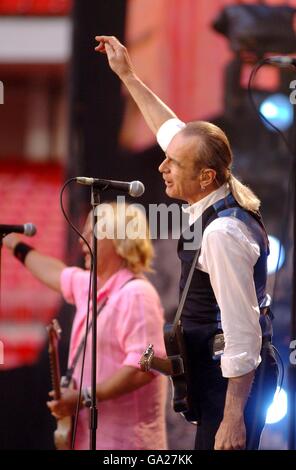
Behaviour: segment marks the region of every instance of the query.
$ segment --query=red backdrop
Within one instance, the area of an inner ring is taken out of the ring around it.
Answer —
[[[227,40],[212,29],[211,24],[218,14],[225,6],[237,3],[258,3],[257,0],[248,0],[248,2],[237,2],[233,0],[128,0],[127,31],[126,30],[127,43],[136,69],[140,77],[185,121],[204,118],[220,113],[222,109],[223,87],[223,69],[232,56]],[[121,135],[121,141],[122,145],[134,150],[140,150],[152,144],[153,140],[152,134],[147,128],[136,107],[127,96],[125,119]],[[272,85],[276,79],[276,70],[262,70],[261,75],[257,78],[263,82],[265,86]],[[296,0],[269,0],[264,3],[271,5],[279,5],[284,4],[296,7]]]

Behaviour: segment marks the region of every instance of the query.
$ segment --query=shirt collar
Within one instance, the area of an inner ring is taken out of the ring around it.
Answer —
[[[109,278],[103,286],[98,292],[98,300],[103,300],[106,296],[110,297],[110,295],[117,291],[119,291],[123,285],[131,279],[136,276],[136,275],[126,268],[123,268],[118,271]]]
[[[192,225],[202,214],[207,208],[214,204],[218,201],[226,197],[230,192],[229,186],[226,182],[225,184],[221,186],[216,190],[212,192],[207,196],[191,205],[187,206],[182,206],[182,210],[189,215],[189,225]]]

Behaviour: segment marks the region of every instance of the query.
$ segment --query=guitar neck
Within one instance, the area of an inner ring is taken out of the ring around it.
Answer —
[[[165,358],[161,358],[154,355],[153,345],[149,344],[148,348],[146,350],[142,355],[139,363],[142,371],[146,372],[152,369],[161,373],[164,375],[173,377],[178,376],[184,374],[184,363],[182,358],[180,354],[171,355]]]
[[[50,339],[49,350],[50,367],[52,386],[54,393],[54,398],[55,400],[59,400],[61,396],[60,383],[61,376],[60,373],[60,367],[58,354],[57,343],[53,340],[52,342]]]
[[[169,358],[165,358],[165,359],[154,356],[152,357],[150,368],[159,372],[167,376],[172,376],[173,374],[172,362]]]

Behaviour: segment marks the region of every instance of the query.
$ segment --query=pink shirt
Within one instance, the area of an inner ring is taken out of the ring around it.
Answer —
[[[97,360],[97,383],[106,380],[123,366],[139,367],[138,363],[141,355],[149,343],[153,344],[156,355],[165,356],[163,337],[163,312],[158,295],[151,283],[144,278],[139,278],[126,282],[135,275],[126,269],[122,269],[112,276],[98,292],[98,304],[108,296],[108,301],[98,317]],[[132,392],[117,398],[98,403],[97,449],[115,450],[150,449],[166,449],[165,407],[167,379],[157,374],[150,383]],[[76,305],[77,309],[72,328],[69,358],[70,365],[84,333],[89,280],[89,272],[73,267],[62,270],[61,278],[61,289],[66,301]],[[88,409],[80,410],[76,439],[76,449],[89,449]],[[88,334],[83,383],[83,387],[90,386],[91,382],[91,334]],[[76,367],[73,377],[79,383],[81,367],[81,358]]]

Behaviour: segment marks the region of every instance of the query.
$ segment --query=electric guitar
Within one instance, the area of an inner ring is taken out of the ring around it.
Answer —
[[[62,330],[57,320],[53,319],[51,323],[47,327],[49,339],[49,345],[48,349],[50,361],[50,366],[52,386],[54,393],[54,399],[58,401],[61,397],[61,385],[72,386],[74,384],[63,384],[61,379],[60,370],[60,366],[58,354],[58,343],[60,339]],[[54,433],[54,441],[57,450],[68,450],[71,448],[72,428],[72,416],[68,416],[57,420],[57,427]]]
[[[168,358],[159,358],[154,355],[153,345],[151,343],[142,355],[139,363],[141,370],[146,371],[153,369],[167,376],[170,376],[173,383],[173,405],[174,411],[182,414],[188,422],[196,423],[198,419],[196,412],[193,410],[189,384],[187,363],[183,335],[182,327],[179,321],[177,327],[171,323],[164,326],[164,341]]]

